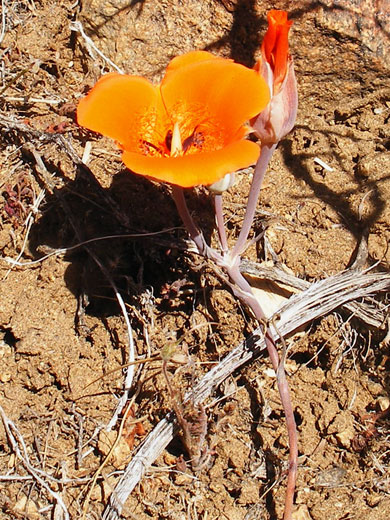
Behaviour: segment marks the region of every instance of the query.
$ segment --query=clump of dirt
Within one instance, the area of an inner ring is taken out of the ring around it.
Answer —
[[[158,82],[172,56],[200,48],[253,66],[266,25],[267,10],[285,7],[285,3],[248,0],[169,1],[59,2],[2,2],[0,114],[1,135],[0,228],[2,295],[0,306],[0,405],[14,426],[0,429],[0,509],[2,518],[60,518],[58,496],[63,500],[72,518],[80,518],[87,502],[86,518],[100,518],[122,471],[138,445],[195,382],[257,327],[255,322],[209,265],[188,253],[186,237],[167,187],[126,172],[114,143],[77,126],[74,113],[78,101],[102,74],[117,68]],[[390,227],[390,163],[389,10],[386,1],[292,1],[288,4],[293,25],[291,39],[300,96],[297,125],[276,151],[263,185],[255,226],[257,231],[266,229],[266,240],[247,250],[249,259],[258,262],[275,258],[299,278],[312,282],[348,268],[355,262],[359,244],[367,242],[366,266],[388,271]],[[385,327],[371,328],[346,312],[339,311],[320,319],[288,339],[287,368],[299,431],[299,469],[295,519],[387,519],[390,506],[388,434],[389,343]],[[228,518],[232,519],[282,518],[288,445],[283,415],[270,361],[264,355],[227,379],[206,403],[207,441],[212,456],[201,472],[193,472],[180,435],[163,452],[124,504],[124,518]],[[91,480],[108,453],[118,431],[105,432],[124,388],[123,366],[128,362],[129,332],[114,294],[119,290],[131,318],[136,354],[151,359],[135,372],[141,382],[114,453],[90,489]],[[224,199],[229,243],[237,237],[244,213],[251,172],[243,172]],[[210,240],[214,240],[212,203],[206,190],[200,187],[188,193],[189,205]],[[174,397],[161,370],[161,350],[165,347],[173,349],[176,362],[168,366]],[[25,462],[16,454],[15,440]]]

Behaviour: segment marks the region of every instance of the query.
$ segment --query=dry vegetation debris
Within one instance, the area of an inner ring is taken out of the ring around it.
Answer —
[[[122,69],[158,80],[171,56],[201,47],[252,65],[269,4],[251,1],[177,1],[103,2],[1,1],[0,140],[0,230],[2,293],[0,309],[0,390],[3,427],[0,433],[0,518],[82,518],[117,518],[115,507],[130,494],[121,514],[126,518],[278,518],[283,506],[286,435],[274,378],[251,316],[241,307],[213,271],[190,254],[172,201],[164,187],[127,174],[112,143],[79,129],[73,118],[77,100],[114,63]],[[366,12],[374,3],[343,1],[337,10],[331,1],[290,3],[294,23],[293,46],[300,88],[300,111],[297,127],[279,149],[272,164],[261,197],[257,226],[266,229],[266,240],[249,250],[245,272],[297,292],[280,312],[277,328],[284,336],[305,324],[301,331],[287,339],[287,364],[300,435],[300,462],[296,518],[387,520],[390,504],[388,440],[389,366],[388,309],[390,213],[390,90],[388,84],[388,13],[384,2],[376,4],[376,25]],[[174,422],[172,395],[191,403],[203,403],[207,417],[207,443],[213,454],[201,472],[189,470],[188,457]],[[227,197],[226,211],[231,239],[235,238],[243,213],[248,181],[246,172]],[[191,209],[213,235],[213,221],[207,194],[200,188],[190,198]],[[133,357],[151,358],[126,372],[138,385],[126,405],[122,369]],[[163,348],[172,348],[174,359],[166,366],[173,391],[169,393],[160,355]],[[117,299],[131,318],[127,324]],[[277,261],[263,266],[262,259]]]

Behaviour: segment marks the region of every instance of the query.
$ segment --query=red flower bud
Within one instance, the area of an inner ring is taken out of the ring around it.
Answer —
[[[297,87],[292,58],[289,53],[288,34],[292,22],[287,20],[287,11],[271,10],[268,15],[268,21],[269,25],[261,47],[261,57],[254,67],[268,84],[271,94],[271,99],[264,111],[251,121],[255,133],[261,140],[265,144],[277,143],[289,133],[295,124],[298,102]]]

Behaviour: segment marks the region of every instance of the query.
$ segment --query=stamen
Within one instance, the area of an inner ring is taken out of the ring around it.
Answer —
[[[168,150],[171,151],[172,141],[172,132],[173,131],[169,130],[168,131],[165,138],[165,145]]]
[[[158,154],[159,155],[163,155],[163,151],[157,146],[152,143],[145,140],[141,140],[141,149],[145,156],[146,155],[154,155]]]
[[[201,149],[203,145],[204,141],[204,137],[203,133],[197,130],[196,126],[192,134],[183,141],[183,149],[184,153],[192,146],[193,146],[198,149]]]

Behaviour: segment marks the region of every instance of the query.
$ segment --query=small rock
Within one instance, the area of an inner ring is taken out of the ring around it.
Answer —
[[[348,430],[344,430],[340,432],[335,434],[335,437],[339,444],[340,445],[345,448],[349,448],[351,444],[352,439],[355,437],[354,433]]]
[[[6,371],[0,374],[0,382],[2,383],[6,383],[10,381],[12,377],[11,373]]]
[[[349,449],[351,445],[351,442],[355,435],[354,423],[352,414],[348,411],[343,411],[338,413],[328,428],[328,434],[333,435],[339,445],[345,448]]]
[[[13,511],[17,514],[24,515],[22,516],[31,519],[39,519],[40,517],[37,505],[29,498],[23,494],[19,500],[14,504]]]
[[[110,479],[108,480],[106,479],[99,484],[100,485],[95,485],[92,491],[90,496],[91,500],[101,502],[105,501],[111,494],[115,488],[115,481],[114,479]]]
[[[164,462],[167,466],[173,466],[176,464],[177,458],[177,457],[166,451],[163,456]]]
[[[300,505],[292,514],[292,520],[312,520],[312,518],[306,505]]]
[[[331,488],[340,485],[343,481],[346,474],[346,470],[340,467],[333,467],[320,472],[315,479],[314,485],[318,487],[327,487]]]
[[[389,408],[390,404],[390,401],[388,397],[384,396],[380,396],[377,401],[379,407],[381,411],[383,411]]]
[[[131,455],[131,451],[128,445],[122,436],[112,452],[110,461],[116,468],[121,469],[125,467],[129,460]],[[113,431],[108,432],[104,430],[102,430],[99,435],[98,442],[97,446],[99,451],[105,456],[108,455],[117,438],[117,432]]]
[[[175,484],[179,486],[188,486],[194,483],[194,478],[192,475],[180,472],[181,473],[176,474],[175,479]]]
[[[242,520],[242,513],[238,508],[229,506],[223,510],[223,515],[220,516],[230,519],[228,520]]]
[[[240,496],[237,503],[244,505],[249,504],[256,504],[259,500],[259,483],[254,480],[248,480],[243,482],[240,492]]]

